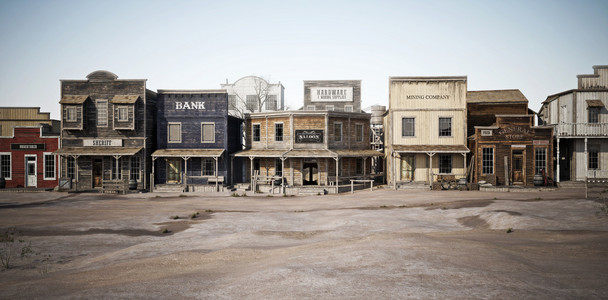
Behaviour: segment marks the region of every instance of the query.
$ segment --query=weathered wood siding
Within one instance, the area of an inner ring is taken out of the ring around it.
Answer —
[[[361,112],[361,80],[306,80],[304,83],[304,104],[303,109],[306,110],[309,105],[314,105],[316,110],[326,110],[326,105],[334,105],[334,111],[339,111],[343,112],[345,105],[353,105],[353,112]],[[316,102],[311,102],[311,88],[315,87],[353,87],[353,97],[352,101],[338,101]]]

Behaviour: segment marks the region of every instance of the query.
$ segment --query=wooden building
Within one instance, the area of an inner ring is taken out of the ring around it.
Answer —
[[[528,104],[528,100],[519,89],[512,89],[508,90],[494,90],[472,91],[467,91],[466,97],[467,105],[467,136],[472,136],[475,132],[475,126],[490,126],[496,123],[496,115],[515,114],[529,114]]]
[[[466,101],[467,77],[389,77],[389,107],[384,119],[385,147],[387,183],[395,188],[414,184],[429,185],[438,180],[438,176],[456,179],[464,177],[467,165],[466,156],[469,151],[466,145],[467,122],[466,117]]]
[[[531,114],[511,115],[495,115],[496,121],[492,126],[474,126],[475,132],[469,139],[469,146],[472,152],[474,161],[474,169],[473,174],[474,182],[485,181],[494,185],[518,185],[529,186],[534,185],[534,175],[542,175],[543,185],[552,184],[553,164],[553,143],[552,128],[547,126],[534,126],[535,115]]]
[[[58,165],[57,156],[53,152],[57,150],[59,146],[59,135],[51,130],[49,126],[41,125],[36,126],[11,126],[13,133],[9,136],[4,136],[0,137],[0,178],[5,179],[5,188],[38,188],[49,189],[58,186]]]
[[[151,155],[156,145],[155,135],[156,93],[147,89],[145,79],[118,79],[117,75],[107,71],[96,71],[89,74],[86,80],[61,80],[61,149],[55,152],[61,156],[61,177],[69,179],[71,189],[84,190],[98,190],[125,191],[126,187],[124,183],[133,180],[137,183],[136,189],[148,189],[151,166]]]
[[[241,131],[242,120],[228,115],[228,95],[226,90],[158,90],[157,137],[157,150],[152,154],[154,183],[157,189],[171,189],[179,191],[213,191],[226,184],[231,184],[231,170],[237,170],[236,178],[240,176],[241,165],[231,166],[230,154],[242,149],[241,138]]]
[[[254,113],[246,115],[246,150],[234,154],[235,158],[249,159],[247,180],[254,186],[269,186],[274,184],[286,186],[292,190],[287,193],[296,193],[303,188],[311,188],[318,193],[337,193],[341,191],[339,186],[347,184],[350,190],[350,179],[364,179],[370,173],[371,158],[381,153],[370,149],[370,113],[352,113],[332,111],[284,111],[282,112]]]
[[[361,107],[361,80],[306,80],[304,83],[304,103],[303,110],[312,111],[316,110],[327,111],[352,112],[362,112]]]
[[[608,178],[608,65],[603,65],[593,66],[594,74],[577,75],[578,84],[576,89],[568,90],[548,96],[542,104],[539,115],[545,124],[553,127],[556,140],[556,178],[558,182],[563,181],[584,181],[588,178]]]
[[[46,112],[40,112],[40,107],[0,107],[0,136],[13,136],[13,127],[20,126],[37,126],[41,125],[45,126],[44,132],[55,133],[59,136],[60,125],[60,121],[51,119],[50,117],[50,113]]]

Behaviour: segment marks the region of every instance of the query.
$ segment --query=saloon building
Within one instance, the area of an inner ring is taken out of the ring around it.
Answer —
[[[584,181],[588,178],[608,178],[608,66],[604,65],[593,66],[594,74],[577,75],[578,84],[576,89],[569,90],[548,96],[542,104],[539,114],[545,124],[554,128],[554,132],[556,147],[556,173],[555,177],[558,182],[567,181]]]
[[[387,182],[395,188],[416,185],[429,185],[438,180],[439,176],[446,176],[457,179],[464,177],[467,165],[466,156],[469,151],[466,145],[466,135],[467,129],[466,114],[467,77],[390,77],[389,82],[389,107],[384,119],[386,168]]]
[[[152,154],[153,164],[154,190],[195,191],[217,191],[225,184],[231,184],[232,171],[236,172],[235,177],[240,177],[241,165],[231,165],[230,154],[242,149],[241,138],[241,131],[242,119],[230,116],[228,112],[228,95],[226,90],[158,90],[157,139],[157,150]]]
[[[79,190],[125,191],[128,187],[124,184],[130,181],[136,184],[135,189],[148,189],[151,167],[151,155],[156,145],[155,136],[156,93],[147,89],[145,79],[118,79],[117,75],[107,71],[95,71],[87,76],[87,80],[61,80],[61,148],[55,153],[61,156],[61,177],[60,188]]]

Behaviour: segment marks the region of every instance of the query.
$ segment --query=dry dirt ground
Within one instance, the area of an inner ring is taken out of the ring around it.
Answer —
[[[337,298],[380,299],[384,298],[447,299],[541,299],[608,298],[608,216],[601,214],[600,203],[584,199],[584,189],[570,189],[542,192],[499,193],[448,191],[397,191],[382,189],[337,195],[293,197],[255,195],[233,198],[228,194],[163,194],[155,193],[119,195],[49,193],[0,193],[0,233],[15,225],[37,254],[24,260],[15,259],[13,268],[0,272],[0,299],[104,298],[148,299],[153,298],[272,299]]]

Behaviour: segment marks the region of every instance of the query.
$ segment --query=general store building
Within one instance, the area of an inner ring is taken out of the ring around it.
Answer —
[[[230,154],[242,149],[241,136],[242,119],[230,116],[228,112],[228,95],[226,90],[158,90],[157,141],[157,150],[152,154],[154,183],[155,190],[192,191],[216,191],[221,190],[223,186],[231,184],[232,172],[236,172],[235,178],[241,177],[241,168],[239,159],[235,162],[230,160]],[[237,163],[236,167],[230,163]]]
[[[384,119],[386,167],[387,182],[395,188],[414,184],[429,185],[436,181],[441,176],[447,176],[458,179],[466,176],[466,156],[469,151],[466,145],[466,134],[467,130],[466,115],[466,101],[467,77],[390,77],[389,82],[389,107]]]
[[[135,189],[148,189],[151,167],[151,155],[156,145],[155,134],[156,92],[146,89],[146,79],[118,79],[117,75],[107,71],[95,71],[88,75],[86,80],[61,80],[61,148],[54,153],[62,155],[60,188],[79,190],[126,191],[127,187],[125,183],[132,180],[136,183]]]

